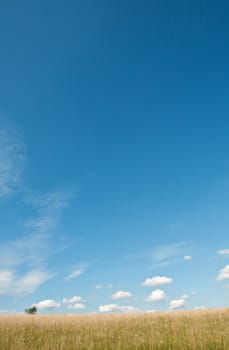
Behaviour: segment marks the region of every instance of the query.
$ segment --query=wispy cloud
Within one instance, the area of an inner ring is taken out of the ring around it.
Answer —
[[[75,269],[71,272],[71,273],[66,276],[66,280],[69,280],[74,279],[78,277],[84,273],[85,271],[85,269],[81,268],[77,269],[79,268]]]
[[[47,259],[51,252],[49,251],[51,244],[49,237],[42,234],[30,234],[30,235],[0,244],[0,267],[17,267],[23,265],[35,266],[39,265]]]
[[[102,285],[104,284],[98,284],[94,287],[97,289],[104,289],[102,288],[112,289],[113,285],[112,287],[112,284]]]
[[[220,249],[222,250],[218,250],[217,253],[222,256],[229,257],[229,249]]]
[[[22,176],[25,163],[25,146],[18,135],[14,132],[10,131],[10,132],[6,129],[0,128],[0,197],[4,196],[9,195],[19,190],[22,184],[23,180],[23,176]]]
[[[0,246],[0,267],[1,271],[0,280],[2,282],[0,288],[0,294],[19,295],[21,294],[32,293],[41,285],[56,275],[48,270],[46,266],[51,257],[60,251],[57,238],[53,239],[56,226],[60,216],[60,210],[66,207],[67,203],[66,194],[56,192],[38,196],[30,195],[30,201],[27,201],[27,204],[34,205],[36,213],[33,218],[26,221],[24,225],[27,234],[19,238],[4,242]],[[63,198],[63,204],[61,200]]]
[[[187,244],[184,242],[180,242],[176,243],[172,243],[170,244],[159,245],[153,248],[151,252],[151,256],[153,263],[153,267],[161,267],[173,264],[178,262],[181,261],[181,256]]]
[[[24,205],[28,206],[33,209],[33,214],[23,223],[22,232],[18,232],[17,235],[6,241],[0,243],[0,294],[16,295],[34,292],[39,286],[54,276],[55,273],[50,272],[47,266],[51,257],[63,249],[63,244],[59,244],[61,237],[55,233],[63,210],[67,207],[72,194],[64,191],[57,191],[48,193],[34,192],[30,191],[27,186],[23,186],[23,173],[26,160],[25,151],[25,145],[15,130],[0,128],[0,197],[12,194],[20,190],[21,194],[20,199]]]
[[[188,246],[189,246],[187,242],[183,242],[170,243],[166,244],[156,245],[151,248],[144,251],[132,254],[130,254],[125,258],[132,259],[137,259],[143,260],[143,259],[147,260],[151,264],[151,268],[159,268],[174,264],[180,263],[183,261],[184,253]]]
[[[61,209],[61,211],[67,207],[69,203],[69,199],[72,197],[72,193],[64,191],[55,191],[57,192],[52,192],[43,194],[39,193],[31,193],[26,195],[25,200],[26,203],[33,206],[36,209],[42,214],[48,214],[52,215],[58,213]]]
[[[76,278],[80,276],[85,273],[86,269],[87,269],[88,265],[87,263],[82,263],[80,264],[79,264],[71,268],[71,270],[67,275],[65,279],[67,280],[71,280]]]
[[[48,272],[43,270],[32,270],[27,272],[22,275],[18,274],[13,270],[7,269],[9,270],[0,270],[0,295],[21,295],[33,293],[37,288],[53,276]]]

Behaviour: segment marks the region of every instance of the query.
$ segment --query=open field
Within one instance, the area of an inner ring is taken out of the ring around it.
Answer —
[[[25,315],[17,316],[0,316],[0,350],[35,350],[39,349],[46,350],[100,349],[102,350],[111,349],[118,350],[131,349],[180,350],[229,350],[229,310],[228,310],[201,311],[166,313],[136,314],[134,315],[107,315],[65,316],[60,315],[56,316],[44,316],[40,315],[32,316]]]

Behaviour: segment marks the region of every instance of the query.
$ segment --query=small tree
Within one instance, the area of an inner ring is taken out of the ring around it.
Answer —
[[[31,315],[35,315],[37,312],[37,307],[35,306],[33,306],[27,309],[25,309],[25,313]]]

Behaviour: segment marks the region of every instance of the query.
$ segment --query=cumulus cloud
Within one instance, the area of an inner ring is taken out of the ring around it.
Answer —
[[[126,291],[118,291],[112,295],[111,297],[114,301],[115,300],[121,299],[128,298],[132,297],[132,294],[130,292]]]
[[[73,310],[82,310],[86,308],[85,304],[81,303],[76,303],[74,304],[70,304],[68,305],[68,309]]]
[[[33,304],[33,306],[36,306],[38,310],[48,310],[60,308],[60,303],[58,303],[51,299],[46,299],[48,300],[44,300],[37,303],[38,304]]]
[[[146,302],[156,302],[164,300],[167,298],[166,294],[163,290],[157,289],[153,291],[152,291],[150,295],[147,297],[145,299]]]
[[[195,306],[195,308],[193,309],[198,310],[205,310],[206,309],[205,306]]]
[[[192,260],[192,256],[188,255],[185,255],[184,258],[185,261],[189,261]]]
[[[223,250],[219,250],[217,253],[222,256],[229,256],[229,249],[221,249]]]
[[[74,296],[70,298],[63,298],[62,303],[65,304],[72,304],[82,302],[84,301],[82,297],[80,296]]]
[[[218,272],[217,281],[221,281],[229,279],[229,265],[227,265]]]
[[[106,305],[100,305],[99,308],[99,312],[102,313],[111,313],[115,312],[122,313],[131,313],[138,312],[139,310],[139,309],[133,306],[123,306],[116,304],[108,304]]]
[[[150,310],[146,310],[146,313],[155,313],[157,311],[153,309],[148,309]]]
[[[8,195],[13,193],[19,190],[22,184],[22,176],[25,163],[25,145],[21,141],[19,136],[15,132],[0,128],[0,197]]]
[[[183,295],[178,299],[175,299],[171,301],[170,302],[169,306],[170,310],[183,309],[185,307],[187,299],[188,299],[188,295],[185,294]]]
[[[170,277],[160,276],[154,276],[156,277],[148,278],[142,283],[142,285],[147,287],[163,285],[171,284],[173,281],[174,280]]]

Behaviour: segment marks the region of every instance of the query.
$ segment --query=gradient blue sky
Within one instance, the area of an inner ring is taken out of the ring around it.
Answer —
[[[0,311],[19,312],[36,303],[41,312],[122,312],[140,310],[163,310],[184,308],[228,306],[229,296],[229,106],[228,101],[229,81],[228,14],[229,6],[227,1],[105,1],[26,1],[14,2],[3,0],[0,6],[0,206],[1,239],[0,246]]]

